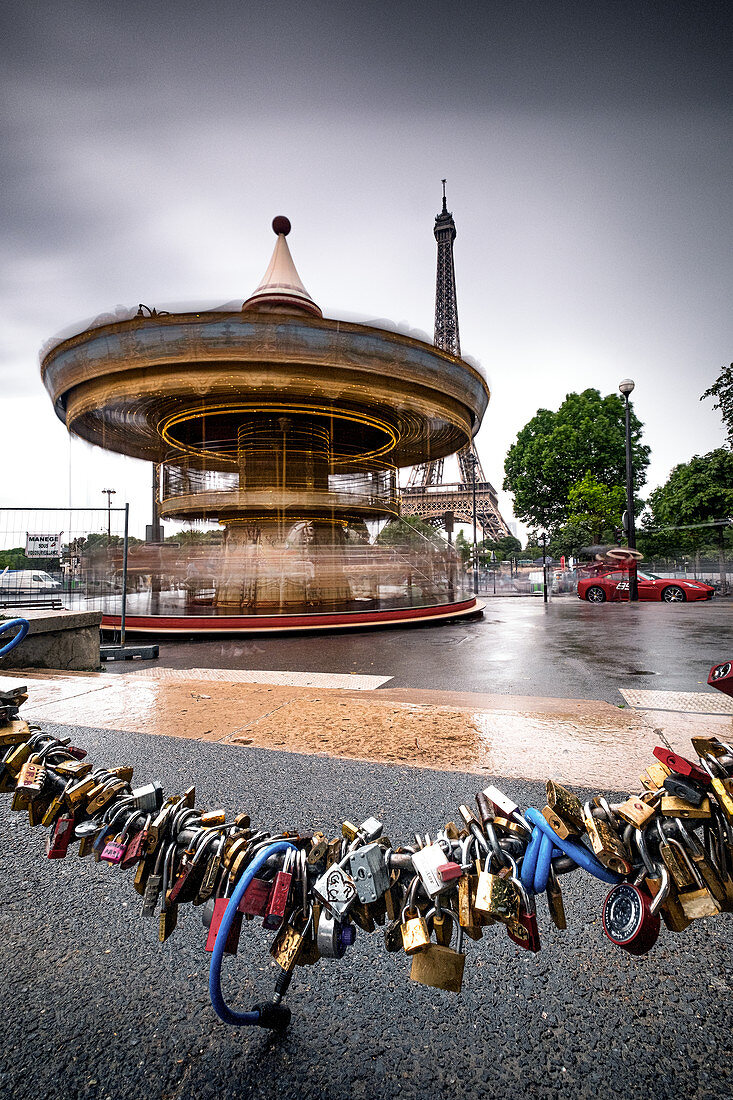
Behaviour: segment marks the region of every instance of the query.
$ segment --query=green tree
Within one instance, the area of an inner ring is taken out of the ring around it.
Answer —
[[[471,561],[472,557],[473,544],[468,542],[462,531],[459,530],[455,540],[455,547],[460,557],[462,563],[465,565]]]
[[[417,517],[399,517],[389,521],[379,534],[375,542],[380,545],[419,547],[424,546],[426,539],[434,542],[437,537],[435,529]]]
[[[513,558],[521,548],[521,542],[512,535],[507,535],[496,540],[484,539],[478,545],[480,565],[490,565],[492,560],[491,555],[494,554],[494,561],[499,562]]]
[[[719,448],[701,456],[695,456],[687,463],[676,466],[665,484],[654,491],[649,499],[653,527],[662,529],[659,533],[664,534],[664,528],[689,528],[695,525],[709,525],[715,521],[730,520],[733,515],[733,452],[725,448]],[[727,594],[725,558],[725,527],[722,523],[717,529],[722,594]],[[709,528],[701,527],[687,533],[697,551]]]
[[[558,559],[563,555],[567,556],[571,555],[577,556],[582,548],[589,546],[594,541],[590,527],[587,523],[569,523],[563,525],[550,539],[548,551],[554,559]]]
[[[625,483],[625,412],[623,399],[615,393],[602,398],[598,389],[588,389],[579,394],[568,394],[557,412],[541,408],[519,433],[508,453],[505,465],[504,489],[514,494],[514,515],[528,523],[555,533],[568,521],[568,495],[572,486],[590,472],[600,484],[609,488]],[[642,425],[632,410],[630,417],[634,479],[637,490],[644,483],[649,459],[649,448],[641,443]]]
[[[729,366],[721,368],[720,374],[715,383],[704,392],[699,400],[703,400],[708,397],[713,397],[717,398],[713,405],[714,409],[720,409],[722,418],[727,434],[729,446],[733,447],[733,362]]]
[[[596,543],[600,541],[605,531],[610,528],[613,538],[613,529],[620,526],[626,499],[625,486],[617,485],[609,487],[601,483],[590,471],[586,471],[585,476],[571,487],[568,494],[568,523],[587,526],[590,530],[592,542]]]

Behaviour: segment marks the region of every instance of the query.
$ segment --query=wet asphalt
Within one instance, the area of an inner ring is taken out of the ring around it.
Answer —
[[[460,997],[410,983],[406,958],[385,953],[379,933],[360,937],[345,959],[298,970],[289,997],[294,1019],[285,1036],[220,1024],[208,1002],[205,936],[197,910],[190,908],[169,943],[157,944],[157,922],[138,916],[140,901],[126,873],[70,855],[65,861],[46,861],[41,830],[29,831],[24,815],[9,813],[10,796],[0,796],[0,953],[6,1009],[0,1047],[0,1095],[16,1098],[263,1098],[307,1095],[335,1100],[380,1097],[717,1097],[733,1095],[733,953],[730,915],[698,922],[679,936],[664,932],[649,956],[635,958],[614,947],[603,935],[599,914],[606,887],[581,873],[563,881],[569,929],[555,931],[540,898],[539,923],[545,950],[534,956],[515,947],[499,928],[487,929],[482,943],[468,942],[464,988]],[[134,762],[138,783],[156,777],[171,791],[196,781],[199,805],[247,808],[256,823],[335,831],[344,817],[381,816],[394,842],[407,842],[414,829],[430,830],[452,818],[477,789],[477,777],[105,731],[73,729],[73,737],[100,763]],[[245,925],[238,958],[225,961],[224,994],[241,1009],[269,996],[274,977],[265,934],[253,923]],[[511,779],[503,785],[523,804],[543,805],[539,786]],[[491,614],[480,629],[490,636]]]
[[[208,640],[161,638],[159,665],[177,668],[206,667],[241,669],[378,674],[392,677],[386,687],[593,699],[623,703],[619,688],[694,691],[706,680],[710,667],[733,656],[733,599],[670,605],[656,602],[588,604],[573,596],[559,596],[544,604],[541,598],[488,598],[482,620],[400,629]],[[105,668],[112,673],[130,672],[133,662],[110,662]]]

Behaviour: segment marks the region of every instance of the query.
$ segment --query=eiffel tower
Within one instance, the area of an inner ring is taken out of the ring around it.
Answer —
[[[456,523],[471,523],[473,518],[473,482],[476,478],[476,515],[486,539],[496,540],[511,533],[499,510],[496,490],[486,478],[473,440],[457,453],[460,482],[447,485],[443,480],[444,458],[413,466],[406,487],[402,489],[401,513],[406,516],[416,516],[436,526],[442,526],[445,512],[453,512]],[[437,262],[434,345],[458,357],[461,356],[453,249],[456,231],[452,213],[448,212],[445,187],[446,180],[442,180],[443,190],[442,209],[435,219],[434,233],[437,244]]]

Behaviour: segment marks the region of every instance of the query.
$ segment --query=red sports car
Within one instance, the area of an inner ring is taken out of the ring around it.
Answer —
[[[637,571],[639,600],[659,600],[667,602],[681,602],[695,600],[710,600],[714,593],[714,588],[707,583],[677,578],[661,578],[653,574]],[[627,570],[610,569],[592,577],[578,580],[578,597],[594,603],[602,603],[608,600],[628,600],[629,588],[629,575]]]

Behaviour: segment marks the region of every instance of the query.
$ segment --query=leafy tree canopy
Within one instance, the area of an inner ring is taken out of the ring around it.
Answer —
[[[590,471],[586,471],[585,476],[571,487],[568,494],[568,520],[570,524],[587,525],[590,530],[592,542],[599,542],[605,530],[620,527],[626,499],[625,486],[619,485],[608,487],[600,482]]]
[[[733,363],[726,367],[722,367],[718,378],[715,383],[704,392],[700,400],[714,396],[717,400],[713,403],[713,408],[720,409],[723,422],[727,433],[729,446],[733,447]]]
[[[553,534],[569,520],[568,497],[571,487],[590,473],[600,485],[610,488],[625,484],[625,410],[622,398],[614,393],[602,398],[598,389],[588,389],[579,394],[569,394],[556,413],[542,408],[519,433],[508,453],[505,465],[504,489],[514,494],[514,515],[531,525],[545,528]],[[641,443],[642,425],[632,410],[630,416],[634,478],[637,489],[644,483],[649,459],[649,447]]]
[[[401,517],[391,520],[382,530],[375,541],[378,545],[424,547],[427,540],[435,541],[436,535],[434,528],[417,517]]]
[[[679,527],[733,517],[733,453],[725,448],[719,448],[702,456],[695,456],[687,463],[676,466],[665,484],[652,492],[648,500],[654,526]]]

